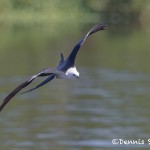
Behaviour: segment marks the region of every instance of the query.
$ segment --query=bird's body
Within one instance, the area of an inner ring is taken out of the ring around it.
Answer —
[[[65,60],[63,55],[61,52],[61,58],[59,63],[56,69],[48,68],[43,70],[37,74],[36,74],[32,76],[22,83],[9,94],[6,97],[3,101],[0,107],[0,112],[8,102],[24,88],[29,85],[32,81],[38,77],[41,77],[48,76],[46,79],[35,87],[23,93],[26,93],[34,90],[44,85],[49,82],[55,78],[60,79],[74,79],[78,78],[79,80],[79,73],[76,68],[75,66],[75,62],[76,56],[80,48],[83,44],[87,38],[88,37],[92,34],[105,29],[106,25],[100,24],[98,24],[92,28],[80,41],[76,44],[71,52],[67,58]]]
[[[75,66],[73,67],[72,67],[68,69],[67,70],[66,72],[60,71],[55,71],[58,73],[55,75],[57,79],[72,79],[79,78],[79,73],[76,68]]]

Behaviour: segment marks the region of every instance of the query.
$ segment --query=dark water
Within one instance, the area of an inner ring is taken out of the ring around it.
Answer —
[[[29,149],[27,150],[40,149],[45,150],[49,149],[62,150],[77,150],[86,149],[90,150],[107,149],[138,149],[138,147],[146,150],[149,146],[147,141],[150,137],[149,131],[150,115],[149,111],[150,103],[149,99],[150,97],[150,83],[149,74],[139,73],[134,73],[97,68],[79,67],[81,74],[80,80],[65,81],[61,80],[57,80],[46,86],[34,92],[15,97],[9,104],[1,114],[0,127],[0,135],[1,137],[0,142],[1,149],[22,150]],[[124,144],[112,145],[112,139],[137,140],[141,142],[144,140],[145,144],[132,144],[126,145]],[[20,81],[25,77],[18,77],[21,78],[17,80],[13,77],[8,79],[14,86],[20,83]],[[7,78],[0,81],[2,85],[8,84]],[[4,93],[2,93],[3,97]]]
[[[149,58],[150,54],[149,49],[149,35],[143,32],[134,34],[127,36],[110,37],[103,32],[92,37],[86,42],[78,56],[76,64],[80,74],[80,80],[55,80],[43,87],[33,92],[14,97],[0,114],[0,150],[53,150],[92,150],[109,149],[113,150],[132,149],[149,149],[150,127],[149,129],[150,119],[150,83]],[[69,53],[64,49],[70,49],[81,35],[70,38],[65,37],[65,39],[61,38],[61,43],[57,40],[52,41],[47,35],[42,42],[42,37],[38,36],[31,30],[27,33],[28,30],[20,30],[21,34],[15,31],[8,34],[5,38],[9,39],[8,43],[1,40],[0,55],[0,94],[1,100],[13,89],[22,82],[29,76],[44,68],[57,65],[60,52],[64,52],[65,56]],[[120,142],[120,144],[112,144],[113,139]],[[30,87],[35,85],[40,81],[36,80]],[[128,140],[137,144],[128,144]],[[35,40],[38,37],[38,41]]]

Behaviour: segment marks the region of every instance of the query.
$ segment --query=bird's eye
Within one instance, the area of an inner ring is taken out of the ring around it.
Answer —
[[[77,75],[75,74],[72,75],[76,78],[77,78]]]

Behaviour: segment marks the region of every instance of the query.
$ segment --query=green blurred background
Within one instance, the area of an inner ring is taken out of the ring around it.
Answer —
[[[64,0],[62,1],[58,0],[54,1],[50,0],[1,0],[0,5],[0,68],[7,69],[2,71],[1,75],[11,74],[12,72],[11,68],[17,73],[26,73],[28,68],[25,67],[31,67],[31,63],[39,68],[48,63],[54,65],[58,61],[60,52],[67,54],[77,40],[94,25],[100,22],[104,23],[108,25],[107,32],[97,34],[94,41],[93,39],[94,45],[99,45],[99,48],[92,48],[92,45],[88,50],[91,56],[92,52],[98,54],[93,56],[98,60],[100,65],[108,67],[122,68],[134,70],[140,70],[149,71],[149,67],[148,63],[149,59],[149,52],[148,48],[150,44],[149,40],[150,32],[149,27],[150,21],[149,16],[150,2],[147,0],[112,0],[75,0],[77,1],[69,0]],[[53,56],[57,57],[53,61]],[[26,68],[22,70],[22,66]],[[96,39],[99,38],[100,42]],[[84,52],[80,54],[84,55]],[[19,55],[19,57],[15,56]]]

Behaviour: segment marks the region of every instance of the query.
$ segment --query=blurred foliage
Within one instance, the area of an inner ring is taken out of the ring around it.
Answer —
[[[74,0],[62,0],[64,1],[56,0],[57,1],[49,0],[41,0],[43,1],[37,0],[1,0],[0,7],[0,19],[1,23],[6,23],[4,24],[11,23],[30,24],[54,24],[66,22],[73,23],[83,22],[87,22],[91,17],[91,22],[93,21],[93,17],[91,13],[82,8],[80,0],[72,1]]]
[[[57,47],[56,38],[57,40],[61,39],[64,44],[65,38],[69,39],[68,37],[72,35],[76,36],[78,34],[83,30],[87,31],[91,26],[102,21],[110,26],[106,33],[113,33],[113,35],[124,32],[125,33],[130,33],[139,27],[143,29],[149,29],[150,18],[149,16],[150,4],[150,0],[104,0],[0,0],[0,45],[0,50],[9,51],[13,49],[32,49],[41,50],[43,45],[45,45],[44,49],[51,47],[55,44]],[[65,32],[64,41],[62,40],[62,36]],[[37,43],[33,46],[33,43]]]
[[[150,1],[148,0],[107,0],[103,0],[97,1],[99,0],[94,0],[86,1],[88,0],[83,0],[86,5],[86,7],[88,7],[90,11],[95,13],[99,14],[99,18],[105,22],[109,25],[111,25],[112,30],[110,31],[117,34],[116,30],[120,32],[125,31],[126,33],[130,33],[131,30],[134,30],[134,28],[143,27],[141,28],[146,28],[149,26],[150,22],[150,14],[149,16],[150,8]]]
[[[53,25],[60,26],[60,24],[66,26],[64,27],[69,27],[70,24],[74,27],[78,26],[82,24],[84,25],[86,24],[99,22],[101,21],[115,26],[113,27],[122,29],[126,26],[136,25],[141,26],[148,26],[150,22],[149,15],[150,5],[150,1],[148,0],[92,0],[55,0],[17,0],[0,0],[0,20],[1,26],[4,24],[8,25],[17,24],[23,24],[32,26],[43,25]]]
[[[22,47],[26,48],[34,45],[31,43],[35,42],[36,50],[41,49],[40,45],[45,45],[44,49],[48,48],[50,44],[51,45],[56,45],[54,42],[60,38],[62,38],[62,36],[65,32],[65,36],[71,32],[74,34],[80,32],[82,28],[85,24],[93,24],[98,23],[96,15],[90,12],[83,8],[80,0],[72,1],[74,0],[54,0],[56,1],[50,0],[0,0],[0,43],[1,43],[0,50],[8,50],[17,49],[22,49]],[[19,48],[19,44],[21,47]]]

